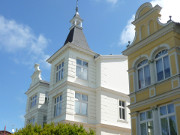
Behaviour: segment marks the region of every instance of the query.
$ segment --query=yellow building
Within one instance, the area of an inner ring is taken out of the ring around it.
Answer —
[[[166,24],[162,24],[159,20],[161,7],[157,5],[154,8],[150,3],[146,3],[139,7],[136,13],[135,20],[132,22],[135,26],[135,30],[136,32],[134,40],[127,48],[123,53],[123,54],[128,56],[128,67],[130,90],[130,99],[131,103],[129,107],[131,112],[132,135],[180,135],[180,23],[175,23],[170,19]]]

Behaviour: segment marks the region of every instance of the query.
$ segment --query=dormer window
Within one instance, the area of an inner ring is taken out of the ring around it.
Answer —
[[[56,66],[56,82],[57,82],[63,79],[64,75],[64,62],[62,62]]]
[[[81,79],[86,80],[87,80],[88,76],[88,63],[82,60],[78,59],[76,61],[76,76]]]

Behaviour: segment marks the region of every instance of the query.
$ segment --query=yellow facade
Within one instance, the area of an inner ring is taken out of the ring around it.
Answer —
[[[140,135],[144,134],[151,135],[161,135],[165,134],[174,135],[180,135],[180,24],[174,22],[170,20],[165,24],[160,23],[159,21],[161,6],[160,8],[157,4],[154,8],[150,3],[145,3],[138,9],[135,18],[134,22],[136,34],[133,43],[122,53],[128,56],[128,65],[130,92],[130,97],[131,103],[129,107],[131,111],[132,135]]]

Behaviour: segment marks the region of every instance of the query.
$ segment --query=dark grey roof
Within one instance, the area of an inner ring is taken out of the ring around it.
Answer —
[[[75,45],[87,50],[91,50],[89,47],[88,43],[87,42],[84,34],[82,28],[78,27],[79,26],[74,26],[70,31],[64,44],[65,45],[69,42],[74,44]]]

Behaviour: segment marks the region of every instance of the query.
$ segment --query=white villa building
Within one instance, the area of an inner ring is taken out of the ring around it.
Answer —
[[[50,83],[41,79],[41,71],[38,64],[35,64],[35,70],[32,76],[31,75],[32,81],[30,87],[26,93],[27,97],[27,103],[25,119],[25,124],[32,123],[37,123],[43,126],[44,123],[58,122],[82,124],[86,128],[90,128],[95,130],[97,135],[130,135],[131,133],[130,113],[127,107],[130,101],[128,96],[129,92],[128,75],[127,71],[128,67],[127,62],[127,57],[122,55],[100,55],[92,51],[89,47],[82,29],[82,20],[79,15],[77,7],[76,12],[72,20],[70,21],[72,25],[68,36],[63,46],[46,61],[51,64],[51,72]]]

